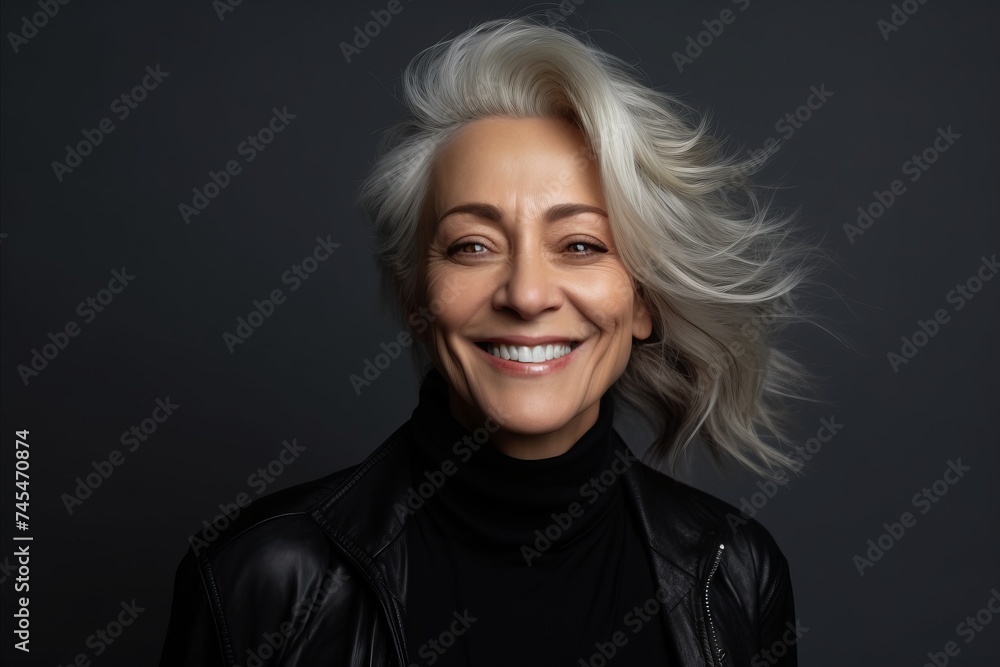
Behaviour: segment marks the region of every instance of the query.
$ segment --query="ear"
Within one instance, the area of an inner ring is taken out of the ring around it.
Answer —
[[[652,317],[651,312],[645,301],[641,286],[637,285],[634,291],[633,313],[632,326],[632,337],[638,340],[644,340],[650,337],[652,333]]]

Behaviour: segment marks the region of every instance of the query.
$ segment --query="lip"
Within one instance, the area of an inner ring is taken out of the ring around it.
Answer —
[[[578,350],[585,345],[585,340],[574,345],[570,352],[558,358],[541,362],[526,363],[502,359],[494,356],[476,344],[472,344],[479,354],[483,355],[492,366],[505,374],[517,377],[536,377],[549,375],[559,371],[576,358]],[[514,336],[492,339],[485,339],[481,342],[496,342],[515,345],[515,341],[544,341],[546,342],[518,343],[517,344],[530,346],[544,344],[551,342],[567,342],[565,338],[550,337],[546,338],[531,338]]]

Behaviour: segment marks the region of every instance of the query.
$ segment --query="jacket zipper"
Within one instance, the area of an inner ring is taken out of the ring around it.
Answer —
[[[718,641],[713,622],[709,602],[709,589],[711,580],[719,566],[725,546],[720,543],[717,550],[713,564],[709,572],[705,582],[704,593],[704,609],[708,628],[713,664],[718,667],[722,667],[727,653],[719,647]]]

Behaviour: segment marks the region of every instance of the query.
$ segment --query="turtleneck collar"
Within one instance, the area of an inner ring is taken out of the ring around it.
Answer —
[[[414,452],[413,489],[426,500],[435,521],[445,528],[465,534],[467,538],[494,546],[535,545],[538,529],[544,534],[549,526],[557,525],[549,534],[559,534],[550,547],[552,553],[565,549],[595,526],[613,505],[621,500],[621,486],[616,471],[624,468],[625,452],[616,450],[612,439],[613,405],[611,390],[601,397],[598,419],[566,453],[537,461],[512,458],[497,449],[487,440],[489,433],[485,427],[471,431],[460,424],[450,413],[447,382],[438,370],[432,369],[425,377],[420,389],[419,400],[409,423]],[[575,502],[577,517],[570,513]]]

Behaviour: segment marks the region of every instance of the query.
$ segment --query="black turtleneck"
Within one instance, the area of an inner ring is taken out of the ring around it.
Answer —
[[[654,597],[656,587],[638,528],[627,506],[620,475],[635,460],[620,439],[612,439],[613,404],[610,391],[602,397],[597,421],[567,452],[553,458],[523,461],[501,453],[489,441],[486,427],[469,431],[450,415],[447,381],[433,369],[421,385],[419,403],[408,423],[413,455],[412,487],[424,504],[409,513],[405,537],[409,556],[406,613],[406,639],[411,666],[535,665],[576,667],[603,664],[601,654],[609,666],[667,664],[661,620],[630,612]]]

